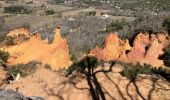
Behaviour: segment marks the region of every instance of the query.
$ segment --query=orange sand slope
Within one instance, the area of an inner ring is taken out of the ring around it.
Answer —
[[[34,61],[32,60],[39,61],[45,64],[47,63],[51,65],[53,69],[57,69],[63,67],[61,68],[65,68],[72,64],[72,63],[69,57],[69,51],[67,43],[67,40],[62,38],[60,35],[60,29],[55,28],[55,34],[53,43],[52,44],[48,44],[47,42],[41,40],[40,37],[41,36],[35,36],[31,37],[28,41],[26,41],[23,43],[15,46],[9,47],[5,47],[5,50],[9,52],[11,56],[8,61],[10,65],[21,63],[28,63],[30,61]],[[17,32],[15,29],[14,32],[10,32],[14,34],[15,34],[15,30]],[[22,33],[24,33],[23,31]]]

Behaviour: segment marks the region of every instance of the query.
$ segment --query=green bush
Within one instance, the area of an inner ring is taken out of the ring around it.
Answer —
[[[12,36],[7,36],[5,39],[4,44],[8,46],[12,46],[16,44],[15,42],[15,38],[11,37]]]
[[[50,9],[52,10],[48,10],[44,13],[46,13],[46,15],[50,15],[55,14],[54,10]]]
[[[71,57],[70,58],[73,63],[76,63],[77,61],[77,59],[75,55],[71,55]]]
[[[31,12],[26,8],[23,6],[17,5],[15,6],[5,7],[4,9],[5,13],[19,14],[27,14]]]
[[[124,25],[126,24],[125,20],[120,20],[122,21],[115,20],[117,21],[112,21],[111,24],[106,26],[106,32],[113,32],[117,31],[122,30]]]
[[[10,54],[8,52],[2,51],[0,49],[0,58],[2,61],[7,62],[7,61],[9,58]]]
[[[87,12],[86,15],[91,16],[95,16],[96,15],[96,11],[89,11],[91,12]]]
[[[93,56],[86,56],[88,57],[84,57],[81,61],[77,62],[76,62],[71,66],[67,69],[68,74],[70,74],[75,71],[77,71],[83,73],[87,70],[85,69],[92,69],[96,68],[96,67],[98,63],[97,58]]]
[[[124,64],[124,69],[122,73],[122,75],[126,77],[132,81],[134,81],[136,78],[138,74],[152,74],[152,67],[151,69],[150,65],[146,65],[142,66],[139,64],[135,65],[131,64]]]
[[[122,66],[124,66],[124,69],[121,73],[122,75],[126,77],[132,81],[134,81],[136,78],[138,74],[153,74],[162,76],[164,78],[168,81],[170,81],[170,70],[168,68],[164,68],[160,67],[159,68],[153,67],[150,65],[146,65],[146,64],[143,66],[142,66],[139,64],[136,65],[130,64],[121,63]]]
[[[0,43],[2,43],[5,39],[6,35],[2,34],[0,34]]]
[[[27,4],[33,4],[33,1],[29,1],[27,2],[25,3]]]
[[[51,70],[51,66],[49,64],[45,64],[44,67],[45,68]]]
[[[64,0],[54,0],[54,2],[55,4],[60,3],[64,3]]]
[[[170,34],[170,16],[169,18],[165,19],[163,23],[164,28],[165,27],[169,34]]]
[[[164,53],[161,58],[164,62],[165,66],[170,67],[170,44],[164,51]]]
[[[98,0],[85,0],[84,3],[89,4],[99,4],[101,2]]]
[[[16,77],[18,73],[22,76],[20,77],[25,77],[33,73],[37,70],[37,65],[41,63],[35,61],[31,61],[26,64],[15,64],[17,65],[9,66],[9,68],[7,70],[9,75],[12,76]]]
[[[160,67],[161,68],[156,69],[158,68],[153,68],[152,71],[153,74],[157,74],[161,76],[166,79],[166,80],[170,82],[170,70],[169,69]]]

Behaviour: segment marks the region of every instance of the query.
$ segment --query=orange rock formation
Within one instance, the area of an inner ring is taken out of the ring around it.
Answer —
[[[120,39],[119,38],[117,33],[114,34],[113,33],[109,34],[106,38],[104,48],[102,49],[98,47],[94,48],[96,49],[91,50],[90,54],[94,55],[95,56],[100,60],[110,61],[111,60],[117,60],[119,58],[120,54],[121,54],[127,50],[130,50],[131,48],[130,44],[129,46],[129,41],[127,40],[123,41]]]
[[[105,44],[103,48],[100,48],[96,47],[95,49],[91,50],[90,54],[95,56],[100,60],[108,61],[111,60],[116,60],[128,63],[132,63],[134,64],[139,63],[143,65],[144,64],[149,64],[157,67],[164,66],[164,65],[163,61],[158,59],[160,55],[164,54],[163,53],[163,49],[169,45],[170,41],[168,34],[164,33],[161,33],[156,35],[152,34],[150,35],[147,33],[139,33],[136,37],[133,44],[133,47],[130,46],[128,40],[124,40],[124,41],[120,39],[119,38],[116,32],[116,34],[111,33],[106,37]]]
[[[11,56],[8,61],[8,63],[13,65],[14,64],[23,63],[27,63],[30,61],[34,61],[32,60],[39,61],[45,64],[47,63],[51,65],[53,69],[57,69],[61,67],[63,68],[67,67],[72,64],[69,57],[69,51],[67,43],[67,40],[62,38],[60,35],[60,29],[56,28],[55,30],[55,34],[53,43],[52,44],[48,44],[47,42],[41,40],[39,35],[33,36],[28,40],[18,45],[9,47],[5,47],[5,50],[9,52]],[[18,31],[14,30],[14,31],[9,32],[14,35],[18,34]],[[25,32],[26,34],[27,32],[27,31]],[[23,32],[24,33],[24,29]]]

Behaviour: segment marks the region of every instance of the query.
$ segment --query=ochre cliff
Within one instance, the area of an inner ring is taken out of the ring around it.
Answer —
[[[27,63],[30,61],[34,61],[32,60],[43,62],[41,63],[46,64],[47,63],[51,65],[53,69],[65,68],[71,65],[72,63],[69,56],[69,51],[67,43],[67,40],[62,38],[60,35],[60,29],[56,28],[54,31],[55,33],[54,40],[52,44],[48,44],[46,41],[42,41],[39,34],[37,34],[33,36],[28,40],[18,45],[7,47],[5,47],[5,50],[9,52],[11,57],[9,58],[8,63],[11,65],[21,63]],[[14,35],[18,34],[18,31],[14,30],[15,31],[11,31],[9,35]],[[24,31],[22,28],[23,32],[21,33],[24,33]],[[25,32],[26,34],[27,32],[27,31]]]
[[[111,33],[106,37],[105,42],[105,44],[103,48],[96,47],[95,49],[91,50],[90,54],[94,55],[100,60],[108,61],[113,60],[117,60],[119,58],[120,54],[121,54],[127,50],[130,50],[131,48],[130,44],[129,46],[129,41],[127,40],[123,41],[120,39],[119,38],[117,33],[113,34],[115,33]]]
[[[110,61],[115,60],[127,63],[131,63],[135,64],[140,63],[141,65],[145,64],[149,64],[155,66],[155,67],[164,66],[164,65],[163,61],[158,58],[164,53],[163,50],[165,48],[170,44],[170,39],[167,33],[152,34],[144,33],[140,33],[135,37],[132,48],[129,43],[129,40],[122,40],[119,38],[117,33],[111,33],[106,36],[104,47],[100,48],[98,46],[90,51],[90,55],[91,55],[95,56],[98,60],[106,61]],[[60,30],[61,29],[57,28],[53,31],[55,32],[54,39],[52,44],[48,44],[48,42],[46,41],[41,40],[40,34],[37,33],[37,34],[33,36],[32,37],[30,32],[27,29],[21,28],[9,32],[8,36],[16,37],[20,34],[24,34],[27,37],[29,37],[29,39],[25,41],[14,46],[6,47],[4,47],[5,50],[9,52],[11,56],[8,61],[8,63],[12,65],[15,64],[22,63],[26,63],[33,60],[38,61],[39,61],[45,64],[47,63],[51,65],[53,69],[57,69],[61,67],[67,67],[71,65],[72,63],[69,56],[69,51],[68,47],[67,40],[62,38],[60,34]]]
[[[160,33],[156,35],[154,34],[149,35],[148,33],[139,33],[136,37],[133,43],[133,44],[132,48],[129,44],[128,40],[122,40],[118,37],[117,33],[110,33],[106,38],[103,48],[96,47],[95,49],[91,50],[90,55],[94,55],[95,56],[100,60],[107,61],[111,60],[115,60],[127,63],[131,63],[135,64],[140,63],[141,65],[145,64],[149,64],[154,66],[157,67],[164,66],[164,65],[163,61],[159,59],[159,55],[160,57],[163,53],[163,49],[169,45],[170,41],[169,37],[167,33]]]

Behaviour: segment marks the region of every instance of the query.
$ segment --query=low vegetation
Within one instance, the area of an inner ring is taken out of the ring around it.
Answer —
[[[170,44],[164,51],[164,53],[161,58],[161,60],[162,58],[164,62],[167,67],[170,67]]]
[[[51,70],[51,65],[47,64],[46,65],[45,63],[44,68]]]
[[[169,17],[165,19],[163,24],[166,29],[170,35],[170,17]]]
[[[29,14],[31,11],[23,6],[17,5],[16,6],[12,6],[6,7],[4,9],[5,14],[6,13],[19,14]]]
[[[4,41],[4,44],[8,46],[12,46],[16,44],[15,39],[14,37],[8,36],[7,36]]]
[[[2,34],[0,34],[0,43],[2,43],[5,39],[6,35]]]
[[[47,15],[51,15],[55,14],[55,13],[53,9],[49,9],[51,10],[48,10],[44,13]]]
[[[123,26],[126,24],[125,19],[120,20],[122,21],[117,20],[113,20],[110,25],[107,25],[106,28],[106,32],[116,32],[123,29]]]
[[[152,74],[152,67],[151,69],[150,65],[146,65],[142,66],[139,64],[135,65],[131,64],[124,64],[124,69],[122,73],[122,75],[127,77],[128,78],[132,81],[134,81],[136,78],[138,74]]]
[[[26,64],[18,64],[11,66],[10,65],[7,69],[9,76],[13,76],[15,77],[18,75],[16,74],[20,74],[21,77],[25,77],[35,72],[37,69],[38,64],[40,64],[40,63],[35,61],[31,61]]]
[[[155,68],[150,65],[146,65],[146,64],[143,66],[142,66],[139,64],[134,65],[132,64],[124,64],[126,63],[122,64],[123,67],[124,65],[124,69],[121,73],[121,74],[131,80],[131,81],[135,81],[136,77],[140,74],[151,75],[156,74],[154,75],[159,75],[163,77],[168,81],[170,81],[170,70],[162,67],[158,68]]]
[[[4,61],[2,62],[7,62],[8,59],[10,55],[8,52],[0,50],[0,60]]]
[[[64,3],[64,0],[48,0],[49,3],[57,4],[62,3]]]
[[[75,72],[87,73],[87,71],[92,70],[97,67],[98,62],[96,57],[92,56],[88,56],[86,57],[85,57],[80,61],[75,62],[74,64],[67,69],[68,74],[72,74],[70,73]]]

